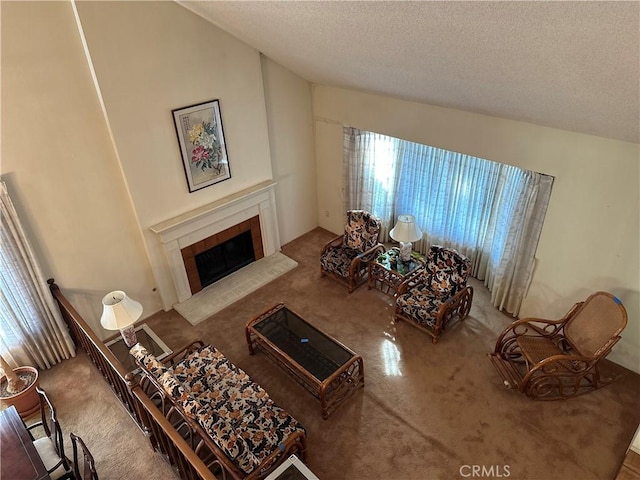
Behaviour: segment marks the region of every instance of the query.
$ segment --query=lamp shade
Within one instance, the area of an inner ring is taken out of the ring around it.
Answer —
[[[124,291],[113,291],[104,296],[102,300],[103,307],[103,311],[100,322],[103,327],[108,330],[119,330],[130,326],[141,317],[143,309],[142,305],[128,297]]]
[[[422,237],[422,232],[420,231],[415,223],[415,217],[411,215],[399,215],[395,226],[389,233],[392,239],[401,242],[412,242],[420,240]]]

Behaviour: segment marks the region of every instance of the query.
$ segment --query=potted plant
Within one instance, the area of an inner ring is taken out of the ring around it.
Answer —
[[[7,406],[15,406],[19,414],[22,418],[26,418],[39,410],[39,397],[35,389],[38,385],[39,376],[36,368],[28,366],[24,366],[12,369],[0,354],[0,367],[4,373],[0,380],[0,400]]]

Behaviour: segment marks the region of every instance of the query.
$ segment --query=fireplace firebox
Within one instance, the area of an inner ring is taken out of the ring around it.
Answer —
[[[264,257],[263,245],[262,241],[259,216],[255,216],[234,226],[181,249],[183,259],[192,295],[197,293],[205,287],[236,271],[254,261]]]
[[[194,256],[202,288],[207,286],[247,265],[255,260],[255,256],[250,231],[246,231],[214,247]]]

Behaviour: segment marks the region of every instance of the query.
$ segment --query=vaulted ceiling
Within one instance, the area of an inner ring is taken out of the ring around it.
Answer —
[[[466,1],[178,1],[183,5],[312,83],[355,89],[388,96],[632,142],[640,144],[640,2]]]

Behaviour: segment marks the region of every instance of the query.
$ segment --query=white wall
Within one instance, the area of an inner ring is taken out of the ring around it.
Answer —
[[[172,217],[272,178],[270,151],[259,53],[188,10],[173,2],[77,2],[78,10],[96,72],[117,149],[165,308],[170,307],[178,300],[159,239],[148,228]],[[171,110],[219,98],[231,174],[230,179],[191,193],[187,188]]]
[[[288,242],[318,226],[317,211],[317,187],[313,137],[313,121],[310,83],[302,79],[263,55],[262,62],[273,173],[276,183],[276,202],[279,215],[280,239],[283,244]]]
[[[160,309],[159,297],[153,292],[154,282],[134,213],[93,87],[74,20],[71,4],[67,2],[1,2],[2,155],[1,172],[42,265],[45,276],[55,278],[74,305],[93,326],[98,334],[107,335],[99,326],[102,296],[115,289],[121,289],[143,303],[146,315]]]
[[[315,86],[313,91],[319,220],[321,226],[337,233],[343,230],[343,213],[341,169],[342,155],[342,125],[348,125],[509,164],[552,175],[556,178],[536,257],[536,267],[532,283],[519,316],[560,317],[575,303],[597,290],[609,291],[621,298],[629,313],[629,322],[621,341],[614,349],[610,359],[640,373],[640,166],[638,145],[455,110],[442,108],[326,86]]]

